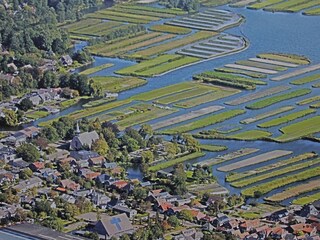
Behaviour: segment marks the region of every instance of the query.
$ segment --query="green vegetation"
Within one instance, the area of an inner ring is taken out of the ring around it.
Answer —
[[[174,106],[182,108],[189,108],[194,107],[200,105],[204,103],[210,102],[227,97],[235,94],[240,92],[240,90],[226,89],[221,88],[216,91],[206,94],[190,99],[174,104]]]
[[[89,108],[97,106],[108,103],[109,102],[116,100],[116,98],[101,98],[103,99],[99,99],[97,100],[91,101],[83,105],[81,105],[85,108]]]
[[[311,105],[310,104],[310,108],[317,108],[315,109],[320,108],[320,102],[316,102],[318,103],[315,103]]]
[[[293,11],[297,11],[296,8],[300,5],[304,5],[302,4],[313,2],[314,4],[314,6],[319,4],[319,2],[318,1],[314,2],[315,1],[297,0],[290,0],[292,1],[287,1],[283,2],[270,6],[266,7],[265,10],[272,11],[285,11],[289,12]],[[298,9],[299,11],[299,8]]]
[[[82,20],[66,25],[64,25],[61,27],[71,32],[75,31],[79,29],[83,29],[97,24],[101,23],[101,20],[97,19],[91,19],[87,18]]]
[[[277,71],[284,71],[288,69],[285,67],[275,65],[264,63],[257,62],[248,60],[239,60],[241,61],[237,61],[236,64],[240,64],[241,65],[253,67],[265,69]]]
[[[282,128],[280,130],[283,134],[279,137],[272,139],[279,142],[283,142],[292,141],[310,135],[314,133],[320,132],[320,126],[319,122],[320,120],[320,116],[315,116],[317,117],[310,118],[306,120],[298,122]]]
[[[201,146],[200,144],[200,149],[204,151],[216,152],[223,151],[229,149],[225,146],[213,145],[206,145],[202,144]]]
[[[249,7],[248,5],[248,8],[253,9],[261,9],[268,6],[278,3],[282,2],[284,0],[268,0],[260,2],[250,5]]]
[[[245,189],[241,192],[244,196],[249,197],[254,197],[255,192],[258,192],[262,194],[265,194],[273,190],[284,186],[292,183],[304,181],[313,177],[319,176],[320,174],[320,167],[315,167],[311,169],[310,169],[294,174],[280,178],[261,184]]]
[[[246,108],[251,109],[259,109],[267,107],[277,103],[280,102],[305,95],[311,93],[311,90],[309,89],[300,89],[291,92],[275,96],[264,99],[254,103],[246,106]]]
[[[311,97],[298,102],[297,101],[297,105],[305,105],[310,103],[315,102],[320,100],[320,96],[313,96],[315,97]]]
[[[296,163],[317,157],[318,155],[315,153],[309,152],[311,153],[305,153],[288,159],[279,161],[275,163],[258,168],[249,171],[237,173],[230,173],[230,174],[226,176],[226,181],[231,182],[237,181],[241,179],[253,176],[276,169]]]
[[[228,68],[224,67],[220,68],[216,68],[215,71],[220,72],[236,74],[247,76],[254,78],[267,78],[267,75],[265,74],[253,72],[244,70]]]
[[[303,14],[308,15],[320,15],[320,7],[316,7],[318,8],[314,8],[303,12]]]
[[[161,44],[144,50],[138,51],[133,54],[129,55],[131,58],[146,59],[154,55],[158,55],[167,51],[187,45],[192,43],[212,37],[218,34],[214,32],[204,31],[200,31],[193,34],[191,35],[177,40],[171,41],[167,43]]]
[[[172,95],[161,98],[156,100],[157,103],[164,104],[170,104],[186,99],[192,98],[197,96],[207,94],[205,93],[211,92],[217,90],[216,88],[204,85],[200,85],[199,83],[199,86],[189,90]]]
[[[165,54],[150,60],[145,61],[135,65],[121,69],[116,72],[118,74],[136,76],[152,76],[157,75],[182,66],[199,61],[199,59],[197,58],[184,56],[175,54],[169,55],[170,54]]]
[[[293,202],[291,203],[298,205],[305,205],[313,202],[320,199],[320,193],[316,193],[305,197],[303,197],[293,200]]]
[[[154,25],[149,28],[149,29],[153,31],[168,33],[175,34],[183,35],[186,34],[191,33],[192,30],[188,28],[174,26],[168,25]]]
[[[171,167],[179,163],[181,163],[195,159],[201,157],[205,155],[205,153],[201,152],[196,152],[180,157],[170,160],[163,162],[153,166],[149,167],[149,171],[154,172]]]
[[[318,83],[317,83],[311,86],[314,88],[320,88],[320,82]]]
[[[46,111],[43,111],[40,110],[36,111],[31,111],[25,114],[26,117],[31,119],[35,120],[48,116],[50,113]]]
[[[307,76],[309,77],[300,78],[290,82],[292,84],[296,85],[300,85],[312,82],[320,79],[320,74],[314,74],[316,75]]]
[[[307,58],[306,57],[292,54],[271,53],[267,53],[263,54],[260,54],[256,56],[259,58],[274,60],[291,63],[301,65],[305,65],[310,63],[310,60]]]
[[[308,109],[304,110],[296,112],[280,117],[276,119],[273,119],[269,121],[259,124],[258,127],[265,128],[267,128],[290,122],[291,121],[304,117],[308,115],[316,112],[316,110],[312,109]]]
[[[306,1],[301,4],[297,5],[294,5],[286,9],[285,10],[289,12],[296,12],[300,11],[304,9],[311,8],[317,6],[319,6],[320,4],[318,0],[313,0],[309,1]]]
[[[245,111],[243,110],[232,110],[221,113],[215,114],[212,115],[193,122],[189,123],[170,129],[162,131],[161,133],[170,135],[171,134],[175,134],[187,132],[204,127],[218,123],[234,117],[245,113]]]
[[[123,77],[103,76],[98,76],[96,77],[92,77],[93,82],[99,86],[101,87],[102,91],[105,91],[115,93],[120,92],[137,87],[143,85],[147,83],[147,81],[143,79],[135,77]]]
[[[229,3],[233,1],[231,0],[201,0],[200,3],[205,6],[212,7],[214,7],[224,5]]]
[[[215,84],[223,85],[240,88],[249,89],[255,89],[256,84],[261,85],[266,85],[266,82],[250,78],[241,77],[233,74],[223,73],[221,72],[209,71],[194,76],[194,79],[198,80],[202,80],[202,81]]]
[[[172,14],[177,15],[182,15],[188,13],[182,10],[177,8],[173,9],[165,8],[158,8],[146,6],[140,5],[128,5],[122,4],[124,5],[120,5],[117,7],[128,9],[133,9],[142,11],[146,11],[158,13]]]
[[[271,133],[267,131],[255,130],[249,130],[244,132],[243,132],[232,135],[231,135],[225,137],[229,139],[244,140],[254,140],[263,139],[272,135]]]
[[[88,69],[81,72],[79,73],[81,74],[88,75],[104,70],[104,69],[112,67],[115,64],[107,63],[105,64],[91,68]]]
[[[90,26],[83,28],[79,28],[75,30],[69,30],[72,34],[92,36],[100,37],[101,36],[107,35],[110,31],[111,30],[117,29],[119,27],[123,26],[122,23],[118,22],[109,21],[107,22],[100,20],[100,22]]]
[[[239,181],[233,182],[231,184],[233,187],[242,188],[252,184],[255,183],[271,178],[275,177],[289,173],[299,170],[305,169],[309,167],[311,168],[315,165],[319,163],[319,158],[305,162],[293,165],[277,170],[263,174],[257,174],[256,176],[244,179]]]

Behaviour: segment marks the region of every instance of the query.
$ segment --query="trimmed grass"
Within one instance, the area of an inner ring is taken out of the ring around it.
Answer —
[[[256,3],[249,6],[247,7],[250,9],[261,9],[268,6],[278,3],[282,2],[284,0],[267,0],[265,1]]]
[[[108,64],[104,64],[96,67],[90,68],[79,73],[85,75],[89,75],[103,70],[107,68],[109,68],[115,65],[111,63],[106,63]]]
[[[91,19],[87,18],[73,23],[61,26],[61,28],[67,29],[69,32],[85,28],[101,23],[101,20],[97,19]]]
[[[238,188],[242,188],[252,184],[255,183],[271,178],[280,176],[285,174],[304,169],[308,168],[312,168],[314,165],[318,164],[320,159],[318,157],[317,159],[311,160],[310,161],[297,164],[290,166],[277,170],[263,174],[259,174],[253,177],[234,182],[231,183],[232,186]]]
[[[123,77],[103,76],[99,76],[95,77],[91,77],[93,81],[101,86],[103,91],[106,91],[114,93],[120,92],[137,87],[143,85],[147,83],[147,81],[143,79],[135,77]]]
[[[293,10],[288,10],[298,5],[299,5],[310,2],[308,1],[310,0],[289,0],[291,1],[287,1],[279,3],[275,5],[270,6],[265,8],[265,10],[272,11],[285,11],[289,12]]]
[[[246,108],[251,109],[259,109],[267,107],[277,103],[291,99],[309,94],[312,91],[309,89],[301,89],[294,91],[280,95],[275,96],[268,98],[262,100],[246,106]]]
[[[253,72],[244,70],[228,68],[224,67],[220,68],[216,68],[215,71],[220,72],[236,74],[247,76],[254,78],[267,78],[267,75],[265,74]]]
[[[48,116],[50,113],[46,111],[36,110],[38,111],[35,111],[29,112],[25,114],[26,117],[34,120],[42,118]]]
[[[143,50],[133,53],[135,54],[128,55],[132,58],[145,59],[147,59],[154,55],[158,55],[160,54],[176,48],[182,47],[192,43],[212,37],[218,34],[214,32],[204,31],[200,31],[193,34],[191,35],[177,40],[171,41],[167,43],[162,44]]]
[[[316,8],[314,8],[303,12],[303,14],[308,15],[320,15],[320,7]]]
[[[301,85],[315,81],[320,79],[320,74],[314,74],[316,75],[307,76],[309,77],[300,78],[290,82],[292,84],[297,85]]]
[[[169,135],[182,133],[187,132],[194,130],[211,125],[221,122],[234,117],[245,113],[247,111],[243,110],[231,110],[229,111],[212,115],[193,122],[186,124],[173,128],[162,131],[160,132],[163,134],[167,134]]]
[[[312,108],[316,109],[320,108],[320,102],[316,102],[318,103],[315,103],[311,105],[310,104],[310,108]]]
[[[197,106],[205,103],[210,102],[227,97],[231,96],[240,92],[242,91],[233,89],[218,88],[217,91],[212,92],[207,94],[201,95],[201,96],[190,99],[174,104],[174,106],[182,108],[189,108]]]
[[[279,161],[275,163],[271,164],[258,168],[244,172],[237,173],[231,173],[226,177],[226,181],[231,182],[237,181],[241,179],[257,175],[258,174],[264,173],[272,170],[299,162],[317,157],[319,155],[318,154],[310,152],[311,153],[306,153],[284,160]]]
[[[320,96],[313,96],[315,97],[308,98],[301,101],[297,102],[297,105],[305,105],[310,103],[315,102],[320,100]]]
[[[241,192],[244,196],[249,197],[254,197],[254,193],[256,192],[260,192],[261,194],[265,194],[273,190],[287,185],[292,183],[305,181],[306,180],[320,175],[320,167],[314,167],[314,168],[303,171],[296,174],[294,174],[280,178],[261,184],[245,189]]]
[[[174,26],[168,25],[153,25],[155,26],[151,26],[149,29],[153,31],[168,33],[175,34],[183,35],[186,34],[191,33],[192,30],[187,28]]]
[[[258,127],[265,128],[267,128],[290,122],[291,121],[304,117],[308,115],[316,112],[316,110],[312,109],[307,109],[300,111],[296,112],[280,117],[276,119],[273,119],[269,121],[259,124]]]
[[[289,111],[294,109],[294,107],[290,106],[286,106],[268,112],[257,115],[254,117],[248,118],[240,121],[240,123],[245,124],[249,124],[266,118],[277,115],[281,113]]]
[[[110,17],[114,17],[114,16],[122,18],[131,19],[137,19],[147,21],[145,22],[157,21],[161,18],[157,17],[149,16],[144,15],[134,14],[123,12],[118,12],[113,10],[113,8],[108,8],[110,9],[106,9],[93,13],[93,15],[96,14],[100,14],[106,16],[106,18]],[[126,20],[122,21],[125,22],[125,21]]]
[[[134,9],[142,11],[147,11],[159,13],[164,13],[168,14],[181,15],[186,14],[188,13],[180,9],[176,8],[159,8],[146,6],[140,5],[128,5],[124,4],[122,5],[118,5],[117,7],[128,9]]]
[[[208,145],[202,144],[201,146],[200,144],[200,149],[204,151],[216,152],[223,151],[229,149],[225,146],[215,145]]]
[[[195,159],[201,157],[205,155],[205,153],[201,152],[194,152],[196,153],[192,153],[185,156],[180,157],[160,163],[156,165],[149,167],[149,171],[154,172],[171,167],[179,163],[181,163]]]
[[[320,116],[315,116],[317,117],[310,118],[306,120],[301,121],[282,128],[280,130],[283,134],[279,137],[272,139],[279,142],[286,142],[296,140],[301,138],[315,133],[320,132],[320,123],[319,125],[320,120]]]
[[[136,76],[150,77],[156,75],[162,74],[171,70],[174,70],[185,65],[191,64],[196,62],[200,60],[199,58],[185,56],[174,54],[172,55],[162,55],[153,59],[142,62],[136,65],[121,69],[116,72],[118,74]]]
[[[194,76],[194,79],[201,80],[206,82],[211,83],[233,87],[248,89],[255,89],[255,85],[266,85],[267,83],[262,81],[250,78],[247,78],[239,76],[232,74],[225,73],[213,71],[209,71]]]
[[[320,5],[319,0],[311,0],[313,1],[309,1],[302,4],[296,5],[286,9],[286,11],[292,12],[296,12],[301,11],[301,10],[310,8],[315,6],[319,6]]]
[[[70,32],[74,34],[84,35],[97,36],[99,37],[107,34],[112,29],[116,29],[116,28],[121,26],[122,24],[123,23],[110,21],[106,22],[100,20],[101,22],[97,24],[92,25],[85,28],[84,28],[73,30]]]
[[[85,108],[89,108],[97,106],[108,103],[109,102],[116,100],[116,98],[101,98],[103,99],[99,99],[97,100],[91,101],[83,105],[81,105]]]
[[[305,205],[310,203],[314,203],[313,202],[320,199],[320,193],[315,193],[317,194],[308,195],[310,196],[303,197],[293,200],[293,204],[300,205]]]
[[[232,135],[227,136],[226,138],[230,139],[241,140],[249,141],[250,140],[254,140],[263,139],[272,136],[272,133],[268,132],[269,131],[253,130],[250,130],[243,132]]]
[[[279,202],[292,197],[297,196],[303,193],[309,192],[320,189],[320,180],[315,180],[313,181],[312,181],[295,186],[285,190],[285,191],[278,193],[267,198],[266,199],[266,200],[274,202]]]
[[[291,63],[301,65],[305,65],[310,63],[310,60],[307,58],[306,57],[292,54],[271,53],[263,53],[265,54],[260,54],[256,56],[259,58],[274,60]]]

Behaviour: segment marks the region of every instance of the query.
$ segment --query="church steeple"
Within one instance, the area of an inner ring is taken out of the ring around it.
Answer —
[[[79,125],[79,121],[77,121],[76,130],[75,132],[77,136],[78,135],[81,133]]]

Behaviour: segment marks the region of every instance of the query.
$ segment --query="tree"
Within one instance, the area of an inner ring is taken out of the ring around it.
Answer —
[[[23,179],[24,180],[29,179],[33,174],[32,170],[29,168],[28,168],[21,170],[19,173],[19,178]]]
[[[184,170],[184,166],[181,162],[180,164],[174,166],[173,179],[173,184],[175,193],[181,195],[185,194],[187,191],[186,182],[187,178],[186,174]]]
[[[139,132],[140,135],[145,139],[149,136],[150,138],[153,134],[153,130],[152,127],[148,124],[143,124],[140,129]]]
[[[41,131],[41,136],[42,136],[52,142],[54,142],[58,140],[59,138],[59,136],[57,132],[56,128],[55,128],[51,126],[45,126],[47,127],[43,127]]]
[[[173,215],[168,218],[168,222],[173,228],[174,226],[174,228],[179,226],[180,224],[180,222],[178,218],[176,217],[178,216]]]
[[[33,108],[33,104],[31,100],[29,98],[25,98],[22,100],[21,101],[18,106],[20,110],[21,109],[23,111],[28,111],[28,110]]]
[[[3,109],[2,111],[4,115],[3,119],[2,117],[2,122],[7,126],[13,127],[18,125],[19,121],[18,122],[18,117],[15,111],[8,109]]]
[[[179,217],[187,221],[193,221],[193,216],[191,211],[186,209],[185,209],[181,211],[180,210]]]
[[[153,153],[149,150],[145,151],[144,150],[141,154],[141,162],[144,163],[150,163],[154,161],[154,157]]]
[[[20,146],[16,148],[17,155],[23,159],[24,160],[28,162],[33,162],[37,161],[40,157],[40,153],[36,147],[32,144],[28,143],[25,143]]]
[[[135,187],[133,191],[133,195],[135,199],[139,202],[143,201],[147,196],[147,193],[145,189],[140,187]]]
[[[108,153],[110,149],[108,145],[108,144],[104,138],[102,134],[101,134],[99,139],[98,139],[94,142],[93,142],[92,146],[92,150],[95,151],[102,156],[106,156]]]
[[[188,151],[193,152],[201,151],[200,150],[200,145],[198,141],[189,134],[184,134],[182,137],[184,145],[187,147]]]

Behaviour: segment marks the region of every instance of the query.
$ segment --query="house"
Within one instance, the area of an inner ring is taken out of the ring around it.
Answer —
[[[80,185],[69,179],[63,179],[65,180],[61,180],[60,183],[61,187],[74,191],[80,190]]]
[[[82,150],[78,151],[71,151],[70,153],[70,157],[71,157],[78,161],[84,160],[87,161],[91,158],[96,157],[100,156],[99,155],[97,152]]]
[[[70,145],[70,150],[81,150],[86,148],[91,149],[92,144],[97,140],[99,139],[99,136],[97,132],[95,131],[91,131],[93,132],[87,132],[81,133],[74,137],[71,142]]]
[[[198,240],[202,239],[204,235],[203,234],[202,232],[198,232],[194,229],[186,229],[188,230],[183,230],[179,235],[174,237],[173,239],[176,240]]]
[[[129,208],[128,206],[118,205],[117,205],[112,208],[112,209],[117,212],[121,213],[125,213],[128,217],[128,218],[133,219],[137,214],[137,210]]]
[[[131,234],[134,232],[134,228],[126,214],[122,214],[105,217],[98,221],[94,227],[94,231],[101,235],[106,239],[109,239],[113,237],[119,237],[124,234]]]
[[[296,225],[292,225],[289,227],[289,231],[296,235],[301,235],[301,233],[306,234],[308,234],[310,236],[315,236],[317,232],[317,228],[316,227],[309,224],[294,224]]]
[[[102,174],[100,175],[96,178],[96,182],[99,184],[103,184],[103,185],[107,183],[108,183],[108,186],[110,182],[108,182],[112,180],[115,181],[110,175],[106,174]]]
[[[6,220],[10,220],[11,218],[15,216],[16,211],[18,208],[18,206],[16,205],[12,205],[4,203],[1,202],[0,205],[0,220],[1,222],[5,222]]]
[[[88,160],[89,164],[89,166],[102,166],[102,165],[106,160],[103,156],[99,156],[97,157],[93,157]]]
[[[21,193],[25,192],[30,189],[35,187],[39,187],[42,186],[42,180],[40,178],[36,177],[33,177],[29,179],[24,181],[21,181],[18,185],[14,186],[14,190],[15,189],[18,191],[23,192]]]
[[[65,66],[71,66],[73,63],[73,61],[71,57],[69,56],[71,55],[66,55],[62,56],[60,60],[61,60],[61,63]]]
[[[102,174],[98,172],[94,172],[89,169],[83,168],[84,169],[80,169],[79,172],[81,175],[81,177],[85,178],[87,180],[93,180],[100,175]]]
[[[49,168],[45,168],[40,170],[39,169],[40,177],[41,177],[47,180],[47,181],[51,181],[55,182],[61,174],[56,170]]]
[[[91,195],[91,200],[94,205],[98,206],[103,209],[106,209],[107,207],[108,202],[112,201],[111,200],[109,197],[104,194],[97,192],[93,192]]]
[[[28,98],[32,103],[34,106],[37,106],[43,103],[43,101],[44,103],[43,98],[42,98],[37,94],[35,94],[28,97]]]
[[[128,185],[128,182],[124,180],[119,180],[115,182],[112,184],[112,188],[113,187],[116,189],[121,190]]]
[[[228,221],[229,223],[229,219],[228,216],[227,216],[223,214],[218,214],[218,215],[213,221],[213,226],[218,227],[219,227],[227,223]]]
[[[30,169],[34,172],[38,172],[40,170],[45,168],[45,166],[44,162],[33,162],[35,163],[31,163],[29,166]]]
[[[15,159],[9,162],[8,164],[14,167],[21,169],[27,168],[29,165],[29,163],[23,160],[21,159],[23,158],[19,158]]]
[[[59,197],[66,202],[71,204],[75,204],[76,200],[76,198],[70,195],[66,194],[63,194]]]
[[[302,206],[304,207],[300,210],[299,215],[299,216],[303,217],[307,217],[311,215],[317,216],[320,212],[313,204],[309,204],[309,205]]]

